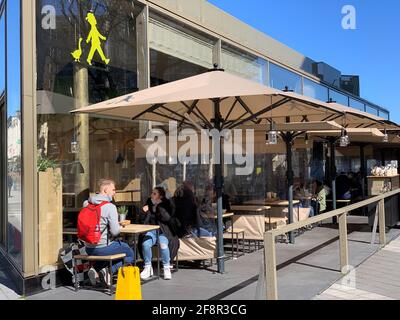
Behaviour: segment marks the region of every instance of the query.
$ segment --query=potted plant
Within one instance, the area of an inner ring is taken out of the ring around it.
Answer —
[[[128,213],[128,210],[126,206],[121,206],[120,208],[119,206],[117,210],[119,215],[119,220],[120,222],[125,221]]]

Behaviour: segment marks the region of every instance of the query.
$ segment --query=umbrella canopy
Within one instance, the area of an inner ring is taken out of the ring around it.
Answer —
[[[335,121],[346,127],[371,127],[381,129],[389,129],[400,128],[393,123],[367,113],[335,103],[326,103],[291,92],[286,92],[270,88],[258,83],[218,70],[206,73],[126,95],[73,111],[83,113],[89,113],[133,120],[145,120],[159,122],[177,121],[182,125],[192,126],[194,122],[203,128],[213,128],[211,121],[214,117],[214,99],[219,99],[222,128],[235,128],[239,125],[253,123],[268,126],[271,119],[276,123],[298,122]]]
[[[126,95],[74,111],[72,112],[89,113],[134,120],[144,120],[160,122],[166,122],[174,120],[184,124],[190,125],[194,122],[204,128],[213,128],[211,121],[214,117],[214,99],[219,99],[222,128],[234,128],[247,122],[252,123],[268,123],[268,119],[272,118],[278,123],[286,123],[290,116],[290,122],[313,121],[320,121],[328,117],[341,116],[345,114],[326,103],[310,99],[301,99],[302,96],[293,96],[293,94],[270,88],[258,83],[221,71],[217,70],[134,93]],[[191,115],[189,121],[187,114]]]

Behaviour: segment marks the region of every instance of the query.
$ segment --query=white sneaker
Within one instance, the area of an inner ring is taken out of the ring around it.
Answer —
[[[99,271],[99,275],[100,281],[108,286],[110,286],[111,282],[111,278],[107,268],[103,268],[103,269]]]
[[[153,274],[153,269],[151,265],[147,266],[146,265],[144,269],[141,273],[140,276],[142,280],[146,280],[153,276],[154,272]]]
[[[170,280],[172,279],[171,268],[168,266],[163,268],[164,274],[164,280]]]
[[[91,284],[92,286],[96,286],[97,282],[97,281],[99,278],[99,276],[95,269],[92,267],[88,272],[88,276]]]

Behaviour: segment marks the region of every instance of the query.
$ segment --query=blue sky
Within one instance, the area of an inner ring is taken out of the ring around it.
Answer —
[[[208,0],[213,4],[248,24],[316,61],[323,61],[338,69],[344,74],[351,74],[360,75],[362,97],[386,108],[391,112],[391,119],[400,123],[400,90],[399,86],[400,64],[400,1],[396,0],[328,0],[288,0],[284,1],[258,0]],[[343,30],[341,22],[344,16],[341,12],[344,5],[352,5],[356,8],[357,30]]]

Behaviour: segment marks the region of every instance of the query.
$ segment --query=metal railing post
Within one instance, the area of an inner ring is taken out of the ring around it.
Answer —
[[[265,252],[264,257],[265,261],[265,265],[266,293],[267,300],[278,300],[277,283],[276,259],[275,238],[274,234],[271,232],[267,232],[264,237],[265,243]]]
[[[345,213],[339,216],[339,235],[340,257],[340,264],[341,268],[340,269],[343,274],[347,274],[348,258],[348,248],[347,227],[347,213]]]
[[[379,230],[380,244],[381,246],[385,246],[386,244],[386,232],[385,213],[385,199],[383,199],[379,201]]]

